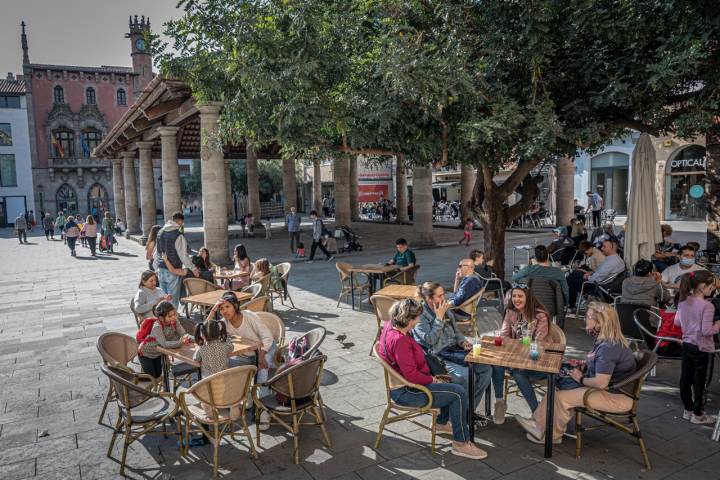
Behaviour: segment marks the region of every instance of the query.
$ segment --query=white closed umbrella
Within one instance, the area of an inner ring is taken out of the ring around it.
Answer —
[[[549,193],[547,199],[547,204],[546,208],[550,214],[552,218],[552,224],[555,225],[556,206],[557,182],[556,167],[552,164],[548,169],[547,173],[549,186]]]
[[[631,165],[631,182],[628,201],[628,212],[625,233],[624,258],[627,266],[631,268],[640,259],[650,260],[655,251],[655,244],[662,242],[662,238],[658,208],[659,204],[655,188],[656,168],[656,155],[649,134],[643,133],[638,140],[633,153]]]

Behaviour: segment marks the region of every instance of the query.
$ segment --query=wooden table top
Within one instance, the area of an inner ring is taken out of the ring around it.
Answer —
[[[176,349],[170,349],[159,346],[157,348],[158,352],[167,355],[177,362],[183,362],[199,368],[201,364],[193,359],[195,353],[199,347],[195,342],[184,345],[180,348]],[[237,356],[256,350],[262,344],[246,340],[238,336],[233,336],[231,340],[234,346],[234,349],[230,356]]]
[[[251,272],[245,272],[237,270],[226,270],[225,269],[218,271],[213,271],[213,275],[216,280],[221,279],[225,280],[230,279],[249,276]]]
[[[400,268],[394,265],[374,264],[366,264],[359,266],[354,266],[349,270],[353,273],[380,274],[386,274],[395,271]]]
[[[410,298],[414,298],[417,291],[417,286],[413,285],[389,285],[377,291],[375,294],[382,295],[400,300]]]
[[[464,359],[468,362],[507,367],[517,369],[522,369],[547,373],[559,373],[565,348],[565,344],[539,344],[541,352],[539,359],[534,361],[529,357],[530,346],[522,344],[522,340],[516,339],[503,338],[503,345],[498,347],[494,343],[494,337],[486,336],[482,338],[482,348],[481,355],[477,357],[473,356],[471,351]]]
[[[186,303],[191,303],[196,305],[211,306],[215,305],[227,291],[222,289],[181,298],[181,302]],[[233,292],[240,302],[244,302],[250,300],[252,297],[252,293],[246,292]]]

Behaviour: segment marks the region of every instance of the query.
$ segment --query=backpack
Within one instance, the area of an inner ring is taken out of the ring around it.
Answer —
[[[276,374],[302,362],[302,357],[309,351],[310,347],[308,338],[305,336],[297,338],[293,338],[288,345],[287,350],[287,361],[278,368]],[[289,406],[290,404],[288,397],[276,391],[275,396],[278,404],[285,406]],[[317,350],[313,356],[321,354]],[[298,401],[302,401],[302,399],[298,399]]]

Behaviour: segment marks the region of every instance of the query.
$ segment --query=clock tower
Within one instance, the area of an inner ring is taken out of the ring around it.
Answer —
[[[136,14],[133,19],[131,15],[129,22],[129,32],[124,36],[130,39],[131,43],[131,53],[134,73],[133,84],[133,92],[136,99],[139,96],[145,87],[153,79],[152,66],[152,57],[149,50],[148,39],[147,37],[150,31],[150,19],[143,16],[139,20]]]

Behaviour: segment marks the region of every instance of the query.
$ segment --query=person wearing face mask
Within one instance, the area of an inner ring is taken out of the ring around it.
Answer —
[[[680,257],[679,262],[666,268],[662,272],[662,282],[666,287],[675,289],[679,288],[680,280],[681,275],[700,270],[704,270],[705,269],[695,263],[695,250],[692,246],[686,245],[681,247],[679,253]]]
[[[705,385],[710,358],[715,348],[713,336],[720,332],[720,322],[713,322],[715,306],[704,298],[711,296],[715,288],[715,278],[711,272],[702,270],[691,272],[682,276],[680,282],[679,302],[674,324],[682,328],[682,352],[680,386],[680,394],[684,407],[683,418],[694,424],[711,424],[716,422],[716,415],[706,415],[703,410],[703,404]]]
[[[558,390],[555,395],[553,429],[553,443],[560,443],[574,412],[574,408],[587,404],[592,408],[599,408],[607,412],[625,412],[632,407],[633,399],[621,393],[603,390],[611,384],[625,379],[636,371],[636,361],[628,342],[622,333],[617,312],[609,304],[598,302],[589,302],[586,318],[586,331],[594,340],[593,348],[588,354],[583,368],[574,368],[569,372],[569,376],[561,376],[558,382]],[[527,439],[534,443],[544,444],[547,395],[535,410],[531,419],[518,417],[518,421],[527,433]],[[585,395],[589,388],[597,389],[585,399]]]

